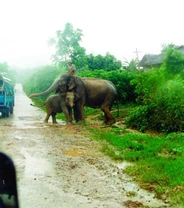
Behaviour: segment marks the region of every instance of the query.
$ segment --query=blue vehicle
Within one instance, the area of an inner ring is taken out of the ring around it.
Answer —
[[[12,84],[12,81],[9,79],[5,77],[0,74],[0,112],[2,115],[2,117],[9,117],[10,114],[13,114],[14,100],[14,88]]]

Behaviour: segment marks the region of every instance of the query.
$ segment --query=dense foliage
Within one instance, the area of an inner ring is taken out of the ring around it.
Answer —
[[[164,61],[163,66],[165,70],[165,72],[171,75],[174,75],[180,73],[184,68],[184,58],[180,51],[176,50],[175,49],[171,47],[172,48],[168,48],[166,51],[165,57]]]
[[[86,56],[88,66],[89,70],[93,70],[91,71],[97,70],[104,69],[102,70],[109,71],[120,70],[122,66],[122,65],[121,61],[117,60],[114,56],[108,53],[104,56],[100,55],[95,56],[92,54]]]
[[[132,59],[130,62],[125,59],[123,66],[123,69],[128,71],[131,72],[135,72],[136,73],[140,71],[139,65],[139,61],[138,63],[137,59]]]
[[[130,117],[126,121],[127,125],[133,127],[142,131],[149,130],[153,130],[166,133],[173,132],[182,131],[184,128],[184,94],[183,65],[183,58],[180,52],[172,48],[167,48],[163,65],[157,69],[152,69],[151,71],[142,73],[138,76],[131,82],[136,86],[135,91],[138,95],[137,102],[138,106],[130,113]]]

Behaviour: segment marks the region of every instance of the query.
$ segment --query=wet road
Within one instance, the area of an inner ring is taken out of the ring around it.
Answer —
[[[0,145],[0,150],[10,155],[15,163],[17,174],[19,200],[21,208],[41,208],[45,207],[62,208],[98,208],[107,208],[133,207],[139,207],[143,205],[149,207],[163,207],[166,205],[154,198],[154,193],[149,193],[141,189],[128,177],[123,173],[123,168],[127,165],[126,163],[116,164],[107,157],[103,156],[100,152],[100,145],[96,141],[92,141],[87,138],[87,132],[84,127],[75,125],[65,125],[65,122],[59,121],[59,125],[52,125],[51,122],[47,124],[42,123],[46,114],[38,108],[30,106],[31,101],[22,90],[22,86],[17,83],[15,101],[14,114],[7,118],[0,118],[0,132],[1,136]]]

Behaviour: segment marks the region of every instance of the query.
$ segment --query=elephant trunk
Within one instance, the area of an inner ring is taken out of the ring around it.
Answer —
[[[39,93],[35,93],[30,95],[29,98],[43,96],[48,94],[52,92],[58,88],[59,84],[59,78],[57,78],[49,88],[43,92]]]

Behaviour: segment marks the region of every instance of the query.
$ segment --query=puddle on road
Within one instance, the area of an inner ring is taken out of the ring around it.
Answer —
[[[128,166],[132,166],[133,164],[129,162],[125,161],[124,161],[120,163],[115,163],[116,166],[120,169],[124,169]]]
[[[41,176],[46,177],[44,176],[49,177],[52,172],[53,169],[50,163],[46,160],[41,158],[33,157],[24,149],[22,149],[21,152],[24,155],[25,159],[25,166],[24,177],[31,178],[37,178],[35,177],[39,175],[39,177]]]
[[[44,128],[48,126],[42,126],[38,127],[38,126],[24,125],[18,125],[17,127],[21,129],[33,129]]]
[[[58,126],[56,125],[61,126],[66,125],[66,122],[61,120],[58,124],[52,124],[51,122],[49,123],[44,123],[43,121],[27,120],[23,120],[19,119],[21,120],[14,120],[12,124],[12,125],[22,129],[32,129],[43,128],[47,128],[53,126]]]

